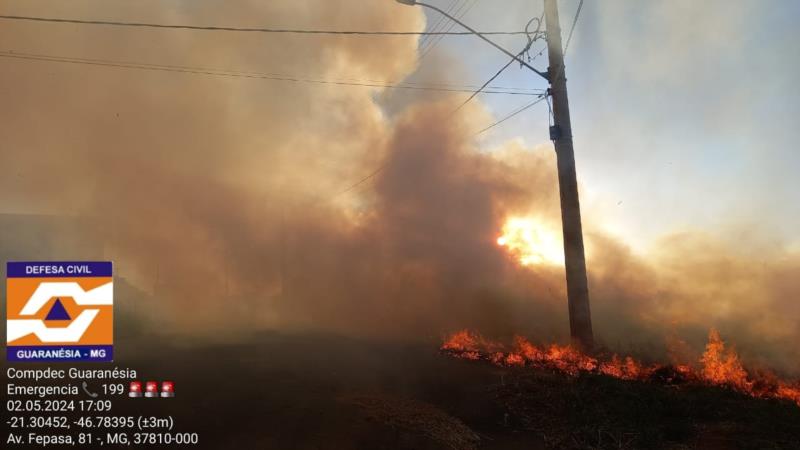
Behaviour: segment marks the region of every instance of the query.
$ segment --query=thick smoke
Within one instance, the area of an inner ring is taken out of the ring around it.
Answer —
[[[546,266],[522,267],[495,242],[506,217],[534,215],[558,231],[558,193],[551,145],[528,148],[515,140],[487,152],[479,148],[473,134],[489,119],[478,105],[452,114],[459,97],[418,98],[391,117],[378,104],[379,89],[239,79],[3,59],[1,63],[0,162],[7,175],[0,180],[0,207],[6,212],[42,212],[83,217],[92,224],[90,239],[104,242],[104,257],[116,260],[118,273],[154,296],[150,307],[172,328],[192,333],[272,327],[425,339],[468,326],[498,335],[521,333],[545,340],[566,338],[567,326],[563,267]],[[668,336],[678,336],[698,348],[709,327],[716,326],[752,360],[799,372],[800,308],[792,301],[800,295],[799,256],[778,248],[738,251],[733,240],[694,232],[669,235],[651,254],[639,255],[586,221],[591,288],[596,333],[607,346],[659,355]],[[3,23],[0,40],[21,52],[342,78],[396,81],[412,73],[416,64],[416,37],[311,37],[128,30],[25,23]],[[145,11],[112,11],[95,3],[62,11],[18,5],[14,13],[55,15],[179,23],[293,24],[301,28],[422,30],[425,21],[419,11],[386,2],[353,2],[252,2],[224,15],[202,2],[188,10],[153,5]]]

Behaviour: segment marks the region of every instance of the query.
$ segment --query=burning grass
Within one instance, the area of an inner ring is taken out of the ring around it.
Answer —
[[[800,381],[790,382],[779,378],[773,374],[749,372],[745,369],[736,352],[725,344],[716,330],[712,329],[709,334],[709,340],[697,367],[690,364],[669,365],[661,364],[645,364],[629,356],[621,357],[615,354],[610,355],[590,356],[571,346],[554,344],[540,348],[521,336],[516,336],[510,345],[487,339],[479,334],[464,329],[449,336],[440,347],[442,351],[455,357],[473,360],[486,360],[496,365],[512,367],[532,367],[554,370],[574,377],[582,373],[600,374],[619,379],[675,385],[684,384],[719,386],[757,398],[768,398],[789,400],[800,406]]]

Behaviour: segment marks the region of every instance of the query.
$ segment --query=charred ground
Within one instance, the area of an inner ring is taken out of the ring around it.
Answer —
[[[165,339],[157,342],[132,341],[119,346],[120,363],[138,369],[141,378],[173,378],[179,395],[174,401],[134,399],[119,400],[119,412],[173,414],[181,431],[200,431],[202,448],[329,449],[455,449],[610,448],[698,449],[797,448],[800,443],[800,408],[788,401],[754,399],[722,388],[637,382],[584,374],[574,377],[546,370],[495,367],[485,362],[457,360],[439,354],[436,345],[370,341],[319,334],[291,335],[259,334],[231,344],[198,344]]]

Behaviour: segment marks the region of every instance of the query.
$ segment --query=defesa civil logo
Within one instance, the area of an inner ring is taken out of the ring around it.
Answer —
[[[7,361],[111,361],[113,357],[113,283],[111,262],[7,262]]]

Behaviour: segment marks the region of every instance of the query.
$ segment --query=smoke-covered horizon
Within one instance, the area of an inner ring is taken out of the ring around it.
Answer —
[[[351,335],[425,339],[466,327],[497,335],[524,334],[540,340],[565,340],[568,334],[563,267],[545,264],[524,266],[496,242],[508,217],[535,217],[550,233],[561,234],[553,146],[511,139],[487,148],[474,134],[494,117],[479,100],[453,115],[463,96],[406,94],[401,102],[383,97],[381,89],[252,80],[2,59],[0,74],[3,104],[0,108],[0,165],[7,168],[0,195],[0,212],[29,210],[84,217],[104,248],[119,274],[154,295],[166,324],[186,334],[208,334],[265,328],[333,331]],[[713,326],[751,362],[800,374],[800,309],[798,305],[800,254],[755,229],[745,245],[741,229],[674,229],[643,255],[618,236],[603,231],[602,211],[583,198],[591,302],[597,339],[609,347],[662,355],[666,340],[676,337],[700,346]],[[2,23],[0,39],[22,52],[164,64],[251,70],[322,77],[398,81],[416,72],[418,61],[416,36],[386,38],[266,36],[127,30],[44,24]],[[304,28],[423,30],[422,12],[386,1],[365,7],[361,2],[248,2],[222,14],[206,2],[188,8],[153,4],[126,12],[89,1],[46,14],[74,17],[139,18],[155,22],[250,24],[258,17],[277,23],[294,23],[302,16]],[[19,254],[29,242],[2,242]],[[17,5],[20,14],[45,10]]]

